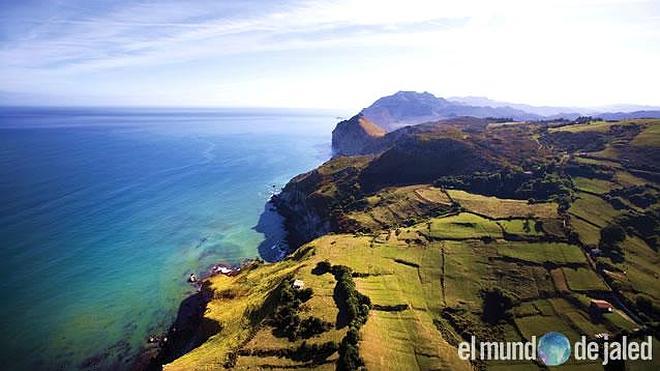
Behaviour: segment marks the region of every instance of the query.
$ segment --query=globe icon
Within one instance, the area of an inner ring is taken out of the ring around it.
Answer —
[[[537,346],[538,354],[538,358],[547,366],[557,366],[566,362],[570,356],[571,352],[571,345],[568,338],[561,333],[557,332],[548,332],[540,338]]]

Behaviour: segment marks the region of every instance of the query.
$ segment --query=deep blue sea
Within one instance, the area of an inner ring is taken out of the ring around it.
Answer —
[[[0,291],[2,299],[0,310],[0,364],[3,370],[76,369],[95,362],[103,368],[124,368],[149,335],[164,331],[175,315],[179,302],[192,290],[185,282],[189,272],[201,272],[217,261],[231,263],[258,256],[273,260],[279,249],[272,249],[283,236],[280,218],[265,206],[271,194],[297,174],[311,169],[330,157],[330,133],[336,121],[334,114],[305,111],[241,109],[211,109],[0,108]]]

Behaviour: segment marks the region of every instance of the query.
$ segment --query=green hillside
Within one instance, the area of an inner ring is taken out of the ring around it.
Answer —
[[[337,157],[312,172],[294,178],[275,201],[301,245],[283,262],[251,264],[236,276],[215,276],[208,279],[209,300],[202,323],[214,323],[202,344],[164,367],[168,370],[201,370],[228,367],[240,369],[420,369],[424,370],[491,369],[539,369],[537,363],[473,362],[459,360],[456,345],[474,335],[480,340],[517,341],[559,330],[574,341],[580,336],[657,334],[660,317],[659,243],[658,169],[639,153],[657,157],[657,120],[564,125],[550,130],[540,125],[475,126],[473,122],[445,127],[423,126],[387,134],[382,140],[393,140],[390,149],[360,157]],[[458,156],[458,165],[471,160],[470,168],[453,168],[448,165],[420,166],[403,173],[394,169],[424,160],[424,164],[446,160],[453,152],[435,153],[436,145],[450,141],[469,151]],[[600,316],[589,309],[591,299],[606,299],[614,305],[614,311]],[[603,370],[600,361],[570,361],[565,368]],[[657,362],[628,362],[629,369],[658,369]],[[505,138],[516,135],[519,147],[529,152],[522,157]],[[502,311],[490,310],[493,300],[504,304]],[[292,288],[295,281],[304,288]]]

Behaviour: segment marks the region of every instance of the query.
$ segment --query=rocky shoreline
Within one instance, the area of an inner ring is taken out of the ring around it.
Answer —
[[[151,336],[138,356],[132,368],[134,370],[162,370],[164,364],[169,363],[203,343],[206,339],[219,331],[218,324],[203,320],[208,302],[214,297],[208,279],[215,275],[222,274],[231,276],[237,274],[248,265],[258,263],[259,259],[253,259],[236,266],[224,264],[216,264],[198,278],[194,285],[198,291],[183,299],[179,307],[176,319],[165,334]],[[273,205],[276,211],[283,217],[286,240],[290,253],[307,242],[337,229],[337,222],[332,213],[332,199],[314,193],[323,177],[317,168],[306,173],[300,174],[289,181],[280,193],[274,194],[268,202]],[[339,144],[333,132],[333,148],[338,148]],[[358,115],[349,120],[351,124],[358,121],[362,116]],[[378,132],[372,140],[385,134]]]
[[[165,334],[153,335],[149,338],[130,369],[137,371],[145,371],[162,370],[163,366],[182,356],[203,343],[211,336],[220,331],[219,325],[213,321],[205,320],[204,315],[207,305],[213,297],[213,292],[210,287],[209,278],[218,275],[235,276],[247,267],[260,263],[261,259],[248,259],[237,265],[232,265],[221,263],[214,265],[199,277],[195,282],[191,283],[195,288],[196,292],[184,298],[179,306],[176,318]]]
[[[236,275],[249,266],[261,263],[261,258],[247,260],[238,265],[216,264],[200,275],[193,284],[198,291],[184,298],[179,307],[176,318],[165,334],[151,336],[135,360],[132,369],[136,371],[162,370],[164,365],[173,361],[205,342],[209,337],[220,331],[219,325],[212,321],[205,321],[204,316],[207,305],[214,296],[208,279],[219,274],[231,276]],[[316,188],[319,177],[318,170],[313,170],[307,173],[301,174],[290,180],[280,193],[273,195],[269,201],[284,219],[284,226],[289,253],[306,243],[333,230],[332,216],[327,212],[330,208],[329,200],[309,194]]]
[[[316,183],[317,174],[315,174],[316,170],[300,175],[291,180],[284,188],[281,193],[273,196],[271,200],[277,211],[284,219],[284,226],[286,233],[286,240],[291,252],[305,243],[306,243],[333,230],[333,218],[327,211],[329,208],[328,200],[310,195],[310,191],[315,188],[311,185]]]

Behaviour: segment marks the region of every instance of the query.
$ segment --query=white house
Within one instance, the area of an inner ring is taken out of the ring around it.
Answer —
[[[304,288],[304,282],[302,280],[296,279],[293,282],[293,288],[297,290],[300,290]]]

